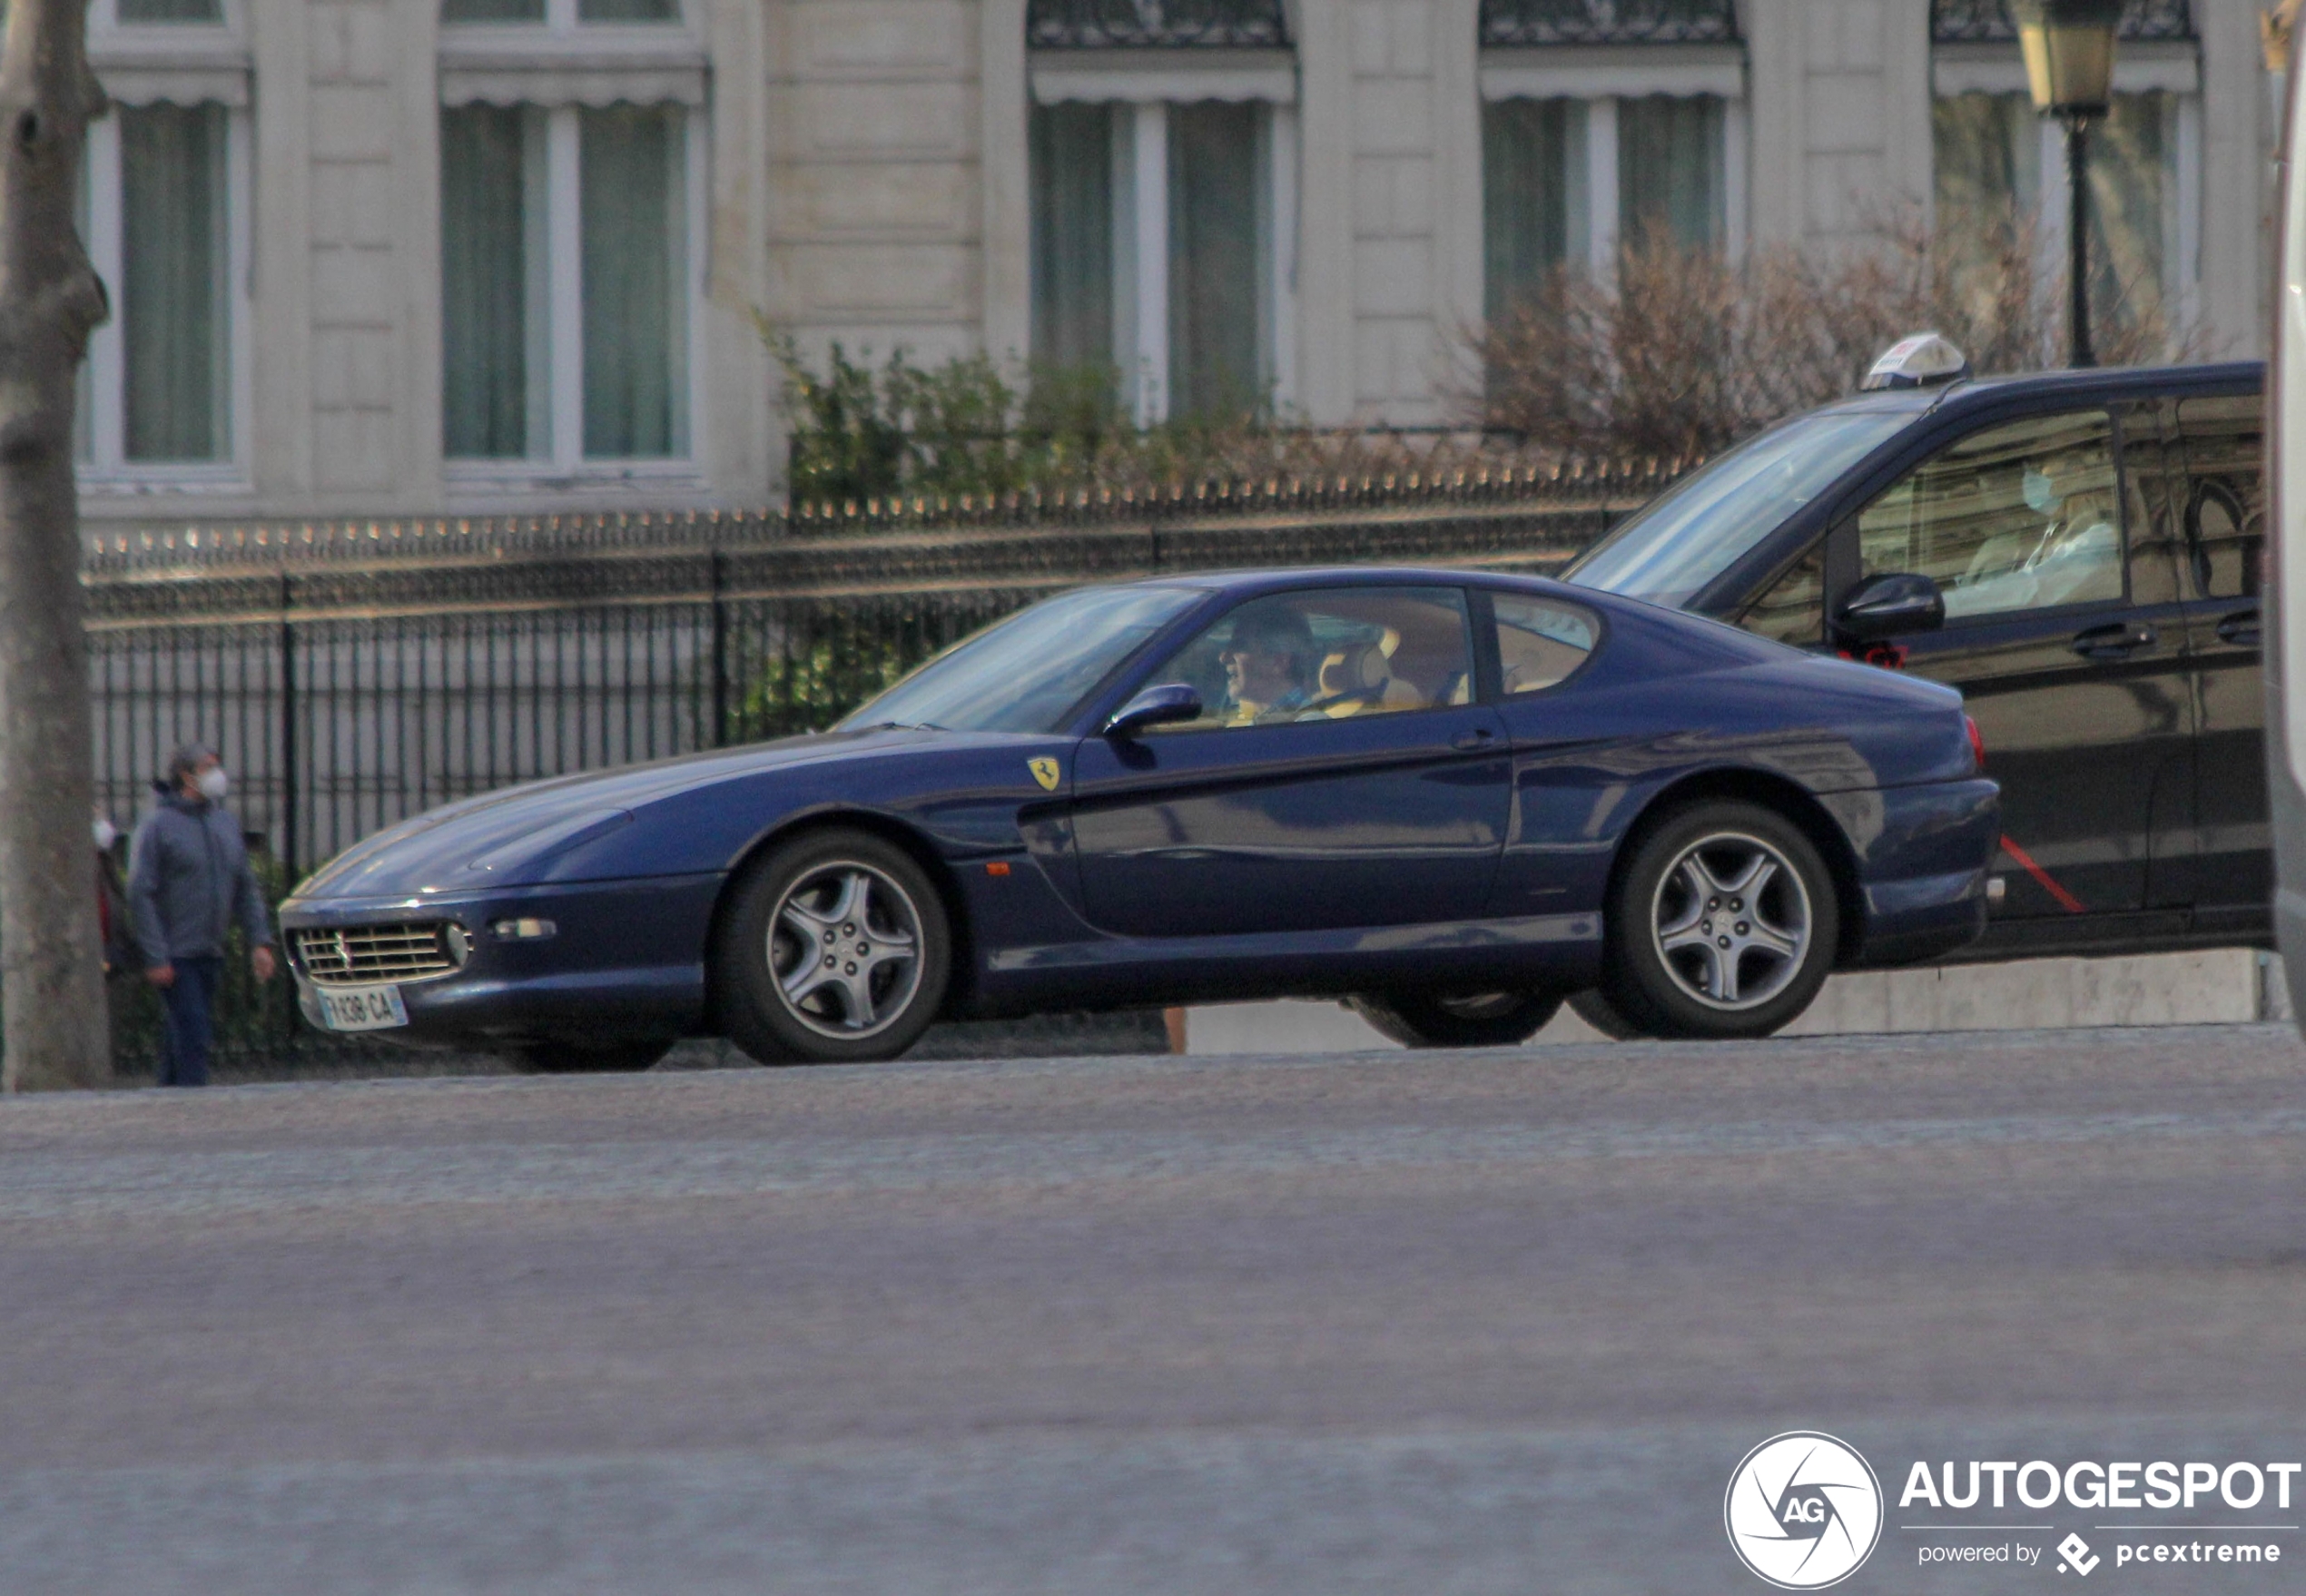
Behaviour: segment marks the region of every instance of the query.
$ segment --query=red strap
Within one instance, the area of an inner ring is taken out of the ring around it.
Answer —
[[[2083,903],[2066,890],[2011,839],[2005,835],[2001,838],[2001,847],[2017,862],[2068,913],[2082,913],[2086,911]]]

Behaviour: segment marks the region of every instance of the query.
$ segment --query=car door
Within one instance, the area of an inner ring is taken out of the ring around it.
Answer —
[[[2112,411],[2095,407],[1991,423],[1942,448],[1837,527],[1826,568],[1855,572],[1859,582],[1890,572],[1920,572],[1937,582],[1946,607],[1942,627],[1909,633],[1864,649],[1864,657],[1961,687],[1986,744],[1989,771],[2002,784],[2006,889],[1996,921],[2053,921],[2145,911],[2156,816],[2190,809],[2193,723],[2173,558],[2142,505],[2122,458],[2125,432]],[[2045,927],[2045,941],[2088,940],[2102,929],[2062,923]]]
[[[1140,936],[1256,934],[1477,919],[1497,864],[1509,803],[1510,767],[1500,718],[1474,692],[1472,628],[1465,590],[1445,585],[1301,589],[1251,599],[1233,608],[1142,680],[1192,685],[1205,707],[1198,720],[1085,742],[1076,758],[1074,832],[1087,917],[1109,931]]]
[[[2174,512],[2181,524],[2189,660],[2200,724],[2195,787],[2198,848],[2192,895],[2198,929],[2264,930],[2273,883],[2264,755],[2264,690],[2261,639],[2265,499],[2262,478],[2262,398],[2256,394],[2185,397],[2174,406],[2177,454],[2169,473]]]

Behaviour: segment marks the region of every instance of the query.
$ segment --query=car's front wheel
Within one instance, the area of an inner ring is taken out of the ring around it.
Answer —
[[[865,1062],[892,1059],[906,1050],[937,1016],[949,978],[951,935],[941,899],[924,870],[902,849],[871,833],[843,829],[808,832],[770,851],[747,870],[737,884],[714,953],[714,989],[721,1030],[750,1055],[764,1064]]]
[[[1556,994],[1544,992],[1501,992],[1449,995],[1431,993],[1394,992],[1352,997],[1348,1004],[1380,1033],[1410,1048],[1466,1048],[1514,1045],[1527,1040],[1553,1018],[1562,1000]]]
[[[1817,848],[1800,828],[1773,810],[1741,801],[1707,801],[1673,813],[1640,838],[1611,895],[1605,930],[1608,951],[1601,993],[1610,1010],[1645,1035],[1695,1039],[1769,1036],[1806,1010],[1831,970],[1838,938],[1838,908],[1832,879]]]

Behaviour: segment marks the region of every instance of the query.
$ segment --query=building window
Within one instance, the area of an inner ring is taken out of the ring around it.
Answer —
[[[675,107],[448,107],[441,115],[444,446],[448,458],[577,461],[681,458],[688,452],[686,114]]]
[[[236,342],[241,320],[235,265],[242,242],[237,200],[244,189],[244,123],[222,103],[115,106],[112,114],[91,124],[84,172],[82,227],[96,270],[113,297],[113,317],[93,337],[79,409],[78,451],[83,467],[94,476],[185,480],[232,469],[237,432]]]
[[[1744,246],[1745,116],[1743,61],[1731,7],[1725,0],[1485,0],[1481,13],[1485,300],[1493,318],[1564,263],[1606,273],[1621,245],[1646,238],[1737,254]],[[1634,45],[1601,60],[1552,45]]]
[[[1029,133],[1031,194],[1033,353],[1037,360],[1073,366],[1107,363],[1116,371],[1125,401],[1142,422],[1286,405],[1291,400],[1296,163],[1295,79],[1279,0],[1033,0],[1027,35],[1036,48]],[[1207,44],[1229,46],[1216,60],[1191,54]]]
[[[444,89],[457,100],[441,110],[441,251],[444,452],[453,466],[525,463],[559,472],[618,473],[637,463],[685,460],[691,452],[692,264],[697,253],[698,133],[689,103],[653,102],[668,80],[661,61],[621,67],[615,51],[643,25],[679,24],[673,0],[447,0],[444,57],[457,64],[463,29],[501,43],[487,68],[444,73]],[[597,80],[574,102],[539,103],[522,95],[589,74]],[[533,77],[500,64],[527,38],[539,46]]]
[[[221,0],[94,0],[88,15],[88,54],[114,103],[88,128],[78,203],[80,230],[112,300],[113,316],[93,334],[77,399],[75,449],[84,480],[96,487],[134,490],[241,487],[246,409],[248,123],[247,63],[235,13]]]
[[[2091,126],[2089,167],[2092,296],[2100,311],[2124,320],[2176,310],[2192,284],[2180,161],[2182,117],[2193,113],[2175,94],[2151,92],[2114,94],[2108,116]],[[2045,261],[2062,261],[2067,207],[2062,132],[2055,123],[2043,123],[2026,95],[1966,93],[1934,102],[1933,133],[1938,236],[1956,251],[1960,271],[1974,279],[2023,242],[2031,242]]]
[[[2090,127],[2091,292],[2097,313],[2121,322],[2182,323],[2191,318],[2198,271],[2201,114],[2197,64],[2185,0],[2132,0],[2124,14],[2110,113]],[[1933,153],[1936,235],[1952,253],[1957,282],[1983,300],[1993,296],[2011,251],[2031,250],[2044,272],[2062,271],[2070,207],[2061,126],[2035,114],[2012,43],[2016,35],[1999,0],[1933,0]]]
[[[224,107],[156,105],[122,108],[118,141],[121,260],[118,274],[123,332],[123,458],[130,461],[213,461],[231,454],[228,166]]]

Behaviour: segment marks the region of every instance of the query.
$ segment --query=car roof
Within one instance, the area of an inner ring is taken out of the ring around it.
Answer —
[[[1528,574],[1451,567],[1396,566],[1333,566],[1207,571],[1147,576],[1127,586],[1188,587],[1216,592],[1247,593],[1316,586],[1433,585],[1537,586],[1559,589],[1563,596],[1583,598],[1587,596],[1549,577]]]
[[[2192,392],[2263,389],[2266,370],[2262,361],[2230,361],[2197,364],[2076,369],[1966,379],[1946,384],[1860,394],[1819,409],[1828,412],[1907,410],[1917,415],[1934,411],[1955,416],[1965,410],[2037,397],[2103,401]]]

